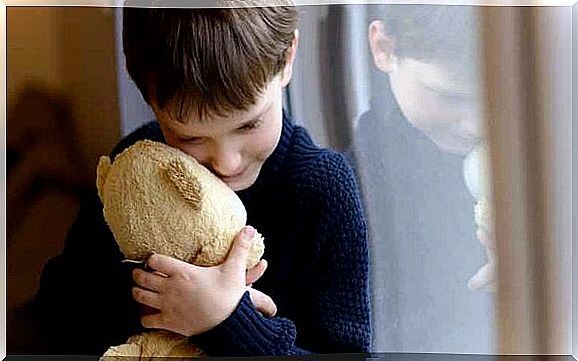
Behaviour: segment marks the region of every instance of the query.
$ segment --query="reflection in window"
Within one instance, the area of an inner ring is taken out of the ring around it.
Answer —
[[[376,351],[492,353],[492,295],[494,258],[490,216],[487,210],[486,172],[484,166],[486,150],[481,129],[481,79],[477,8],[462,6],[400,5],[368,6],[367,39],[371,53],[371,107],[358,118],[353,134],[354,154],[367,214],[372,252],[372,297]]]

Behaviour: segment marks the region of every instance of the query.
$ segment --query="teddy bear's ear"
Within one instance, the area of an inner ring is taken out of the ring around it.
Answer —
[[[196,175],[191,172],[181,160],[175,159],[165,164],[164,168],[169,180],[176,188],[185,201],[195,209],[200,210],[202,198],[202,188]]]
[[[97,168],[97,189],[99,197],[104,202],[104,186],[109,172],[111,168],[111,159],[107,156],[101,156],[98,163]]]

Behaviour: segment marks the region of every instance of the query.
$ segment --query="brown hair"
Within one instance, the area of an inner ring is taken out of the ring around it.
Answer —
[[[169,8],[123,8],[123,43],[128,73],[136,84],[147,103],[155,102],[160,109],[168,109],[177,120],[184,121],[190,114],[191,109],[196,111],[200,120],[211,114],[222,116],[231,111],[246,110],[253,104],[268,82],[285,67],[288,50],[291,46],[297,24],[297,12],[290,0],[276,0],[287,6],[262,6],[258,7],[177,9]],[[221,5],[247,4],[251,1],[220,1]]]
[[[395,39],[395,54],[399,57],[410,57],[421,60],[430,60],[434,59],[447,60],[454,59],[458,57],[473,56],[476,52],[476,36],[479,32],[479,19],[477,15],[478,9],[474,6],[440,5],[406,4],[381,4],[377,5],[368,5],[368,13],[371,20],[382,20],[388,34]],[[463,62],[472,62],[476,59],[463,58]]]

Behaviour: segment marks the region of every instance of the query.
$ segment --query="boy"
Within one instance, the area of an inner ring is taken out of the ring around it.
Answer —
[[[64,354],[102,354],[109,346],[124,343],[127,337],[148,328],[166,329],[186,336],[211,356],[241,356],[352,352],[368,352],[370,339],[367,235],[354,176],[341,155],[314,145],[306,130],[294,124],[282,111],[282,90],[289,82],[298,44],[297,11],[286,2],[286,6],[200,9],[124,9],[123,43],[128,71],[158,120],[147,124],[125,138],[112,152],[113,156],[141,138],[161,141],[178,148],[194,157],[235,190],[247,208],[248,222],[263,234],[266,244],[265,254],[269,267],[262,263],[246,274],[243,266],[253,229],[247,226],[239,235],[227,260],[219,267],[200,268],[162,255],[153,255],[146,261],[152,272],[126,270],[121,263],[122,257],[102,217],[102,206],[95,196],[84,205],[69,234],[63,253],[46,263],[36,301],[49,352]],[[156,309],[157,313],[139,314],[138,303]],[[153,271],[168,274],[168,279],[159,278]]]

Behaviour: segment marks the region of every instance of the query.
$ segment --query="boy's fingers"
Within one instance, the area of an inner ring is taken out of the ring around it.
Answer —
[[[250,285],[252,284],[261,278],[267,268],[268,264],[266,260],[262,258],[257,265],[256,265],[247,271],[246,278],[246,285]]]
[[[134,300],[141,304],[157,309],[161,309],[161,303],[159,294],[155,292],[138,287],[132,287],[132,293]]]
[[[142,316],[141,319],[141,323],[143,327],[148,328],[161,328],[162,323],[163,321],[163,317],[162,313],[157,313],[155,314],[151,314]]]
[[[157,271],[153,271],[152,274],[163,277],[164,278],[168,278],[168,276],[162,273]]]
[[[192,265],[182,261],[165,255],[159,254],[153,254],[146,260],[146,266],[150,268],[152,272],[158,275],[169,277],[179,272],[185,265],[190,267]]]
[[[163,288],[165,277],[163,277],[155,271],[151,273],[152,272],[147,272],[140,269],[134,269],[133,272],[133,279],[136,284],[141,287],[152,291],[159,292]]]
[[[257,290],[253,288],[248,288],[251,300],[256,309],[260,312],[266,317],[273,317],[277,311],[277,307],[272,298],[262,292]]]
[[[250,226],[245,226],[238,235],[232,247],[225,263],[226,267],[233,267],[235,270],[240,268],[245,269],[248,256],[250,250],[252,245],[252,240],[255,234],[255,229]]]

